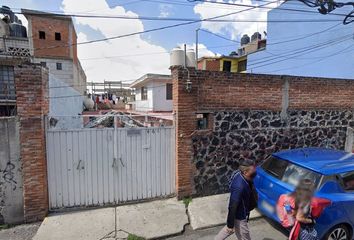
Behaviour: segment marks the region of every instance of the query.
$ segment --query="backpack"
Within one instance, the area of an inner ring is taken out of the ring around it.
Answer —
[[[286,228],[288,228],[292,227],[295,223],[295,217],[292,215],[295,207],[295,199],[291,196],[288,194],[281,194],[279,198],[276,205],[276,212],[282,226]]]

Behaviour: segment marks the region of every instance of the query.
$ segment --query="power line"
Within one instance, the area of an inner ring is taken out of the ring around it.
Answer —
[[[80,61],[85,61],[103,59],[117,58],[126,57],[144,56],[153,55],[164,54],[168,54],[171,52],[165,51],[162,51],[158,52],[154,52],[137,54],[121,55],[110,56],[100,57],[87,58],[81,59],[80,57]],[[229,45],[222,45],[205,47],[201,47],[198,49],[213,49],[222,48],[233,47],[236,45],[232,44],[227,44]]]
[[[169,54],[169,52],[167,51],[162,51],[158,52],[154,52],[137,54],[120,55],[110,56],[99,57],[85,58],[79,60],[81,61],[86,61],[102,59],[121,58],[126,57],[145,56],[150,55]],[[321,34],[330,30],[341,24],[337,24],[335,25],[330,27],[324,30],[317,32],[305,35],[291,39],[286,40],[273,43],[267,43],[267,46],[270,45],[282,44],[283,43],[291,42],[304,39],[318,34]],[[239,44],[240,42],[214,33],[204,29],[200,29],[200,31],[203,31],[214,35],[220,38],[224,39],[228,41],[234,42]],[[200,48],[201,49],[210,49],[223,48],[236,46],[233,44],[231,45],[226,45],[212,46]]]
[[[290,55],[306,52],[306,51],[318,48],[321,48],[322,46],[326,46],[333,43],[340,43],[342,39],[343,40],[347,40],[352,38],[353,34],[349,34],[342,36],[328,41],[315,44],[308,46],[303,47],[291,50],[278,55],[272,54],[276,56],[265,57],[258,61],[252,62],[254,63],[247,65],[250,66],[255,65],[274,60],[281,58],[286,58]]]
[[[233,6],[244,7],[248,7],[253,6],[255,5],[246,4],[242,4],[226,2],[213,2],[205,0],[187,0],[190,2],[200,2],[216,4]],[[307,13],[318,14],[318,12],[309,10],[298,9],[288,8],[284,8],[278,7],[275,9],[285,11],[301,12],[302,13]],[[261,5],[257,5],[256,8],[260,8],[267,9],[271,10],[275,8]],[[329,13],[329,15],[342,16],[347,16],[346,14],[334,13]],[[300,0],[296,0],[298,1]]]
[[[37,48],[34,50],[49,49],[64,47],[67,47],[77,45],[89,44],[92,43],[99,42],[127,37],[146,33],[173,28],[192,24],[202,22],[209,20],[217,19],[237,14],[251,10],[257,8],[258,6],[250,6],[249,8],[217,16],[213,17],[200,19],[193,21],[187,22],[156,28],[131,33],[127,34],[104,38],[77,43],[72,43],[70,44],[53,46],[40,48]],[[265,6],[278,1],[273,1],[275,2],[270,2],[259,6],[264,6]]]
[[[239,43],[241,42],[236,40],[230,39],[228,38],[218,34],[212,32],[204,29],[199,29],[199,30],[213,35],[225,40],[237,43]]]
[[[354,49],[347,51],[349,49],[353,47],[352,45],[343,49],[338,52],[331,54],[330,54],[326,56],[320,57],[319,56],[320,60],[313,61],[312,64],[320,62],[328,58],[330,58],[337,55],[342,54],[345,52],[352,52]],[[268,72],[266,73],[272,73],[287,70],[296,69],[305,66],[309,65],[309,63],[306,63],[298,66],[285,68],[284,68]]]
[[[338,44],[349,40],[352,37],[344,39],[341,41],[331,41],[331,42],[324,45],[323,44],[318,46],[306,49],[302,51],[289,54],[291,56],[285,57],[280,57],[280,58],[284,58],[276,61],[274,61],[269,63],[269,61],[276,60],[274,59],[279,59],[279,57],[278,58],[274,58],[270,60],[261,61],[257,63],[250,64],[247,66],[251,66],[256,65],[258,66],[253,67],[250,69],[248,69],[252,71],[254,69],[266,66],[275,64],[276,63],[286,61],[290,59],[292,59],[298,56],[302,56],[303,54],[307,54],[314,51]],[[266,64],[260,65],[258,64],[265,63],[263,62],[267,62]]]
[[[198,21],[201,19],[191,18],[178,18],[166,17],[144,16],[138,16],[116,15],[95,15],[73,14],[67,14],[48,12],[42,12],[44,13],[38,12],[40,13],[31,13],[31,15],[41,16],[48,17],[54,16],[63,17],[89,18],[115,19],[130,20],[138,20],[161,21],[181,21],[187,22],[194,21]],[[251,22],[280,22],[284,23],[299,22],[331,22],[342,21],[339,19],[304,19],[280,20],[276,20],[244,19],[206,19],[202,21],[209,22],[242,22],[246,23]],[[23,14],[20,12],[14,12],[17,14]]]

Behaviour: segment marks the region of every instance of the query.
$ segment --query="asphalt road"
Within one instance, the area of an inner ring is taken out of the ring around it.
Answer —
[[[249,222],[252,240],[287,240],[286,232],[283,231],[279,226],[279,225],[269,220],[262,218],[255,220]],[[214,240],[215,235],[219,232],[222,227],[223,226],[217,227],[202,230],[194,231],[188,228],[183,235],[175,237],[169,238],[167,239],[172,240]],[[237,239],[234,235],[227,239],[233,240]]]

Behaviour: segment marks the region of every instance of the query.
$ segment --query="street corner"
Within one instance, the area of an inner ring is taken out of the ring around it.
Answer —
[[[117,207],[117,225],[119,229],[134,235],[148,239],[155,239],[179,234],[183,232],[185,226],[189,223],[184,204],[174,199],[158,200],[151,202]]]

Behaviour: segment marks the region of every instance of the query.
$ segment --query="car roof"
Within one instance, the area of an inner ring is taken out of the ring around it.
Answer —
[[[273,154],[273,156],[283,159],[303,167],[322,174],[325,175],[329,175],[343,173],[350,171],[354,171],[354,154],[343,151],[333,149],[323,148],[299,148],[297,149],[287,150],[278,152]]]

